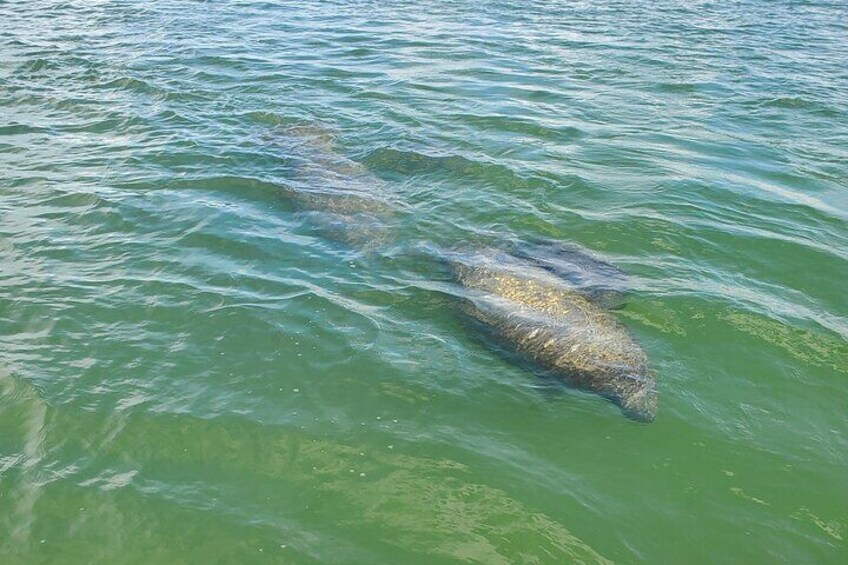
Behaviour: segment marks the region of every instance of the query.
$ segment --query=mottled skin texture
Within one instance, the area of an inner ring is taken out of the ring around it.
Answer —
[[[594,302],[586,293],[576,290],[567,282],[542,269],[499,251],[477,251],[469,253],[453,253],[448,257],[456,280],[464,289],[463,311],[488,328],[498,339],[513,350],[574,387],[604,396],[617,404],[628,417],[641,421],[652,421],[658,409],[654,378],[651,374],[646,356],[627,330],[612,314]]]

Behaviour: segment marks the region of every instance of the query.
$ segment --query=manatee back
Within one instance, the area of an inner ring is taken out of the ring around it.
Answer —
[[[361,164],[351,160],[334,150],[335,135],[333,131],[318,124],[304,124],[278,128],[272,140],[290,163],[292,174],[286,185],[280,187],[280,194],[308,217],[310,223],[328,238],[343,242],[364,251],[372,251],[385,245],[390,241],[397,204],[384,183]]]
[[[574,243],[549,240],[538,240],[527,242],[511,242],[510,249],[511,253],[569,283],[577,290],[589,296],[593,301],[606,308],[617,308],[623,303],[629,287],[627,275],[616,266],[602,259],[592,252]]]
[[[454,252],[452,266],[455,279],[463,291],[461,310],[486,330],[487,336],[496,338],[499,343],[527,359],[549,376],[554,375],[575,387],[611,398],[630,417],[648,422],[656,412],[656,397],[653,378],[644,352],[624,325],[613,315],[573,284],[530,261],[494,250],[476,250],[469,252]]]
[[[454,270],[457,281],[465,291],[464,311],[493,328],[504,338],[526,353],[551,366],[565,371],[590,372],[614,372],[617,366],[630,366],[640,370],[646,363],[645,356],[628,331],[613,314],[567,283],[532,265],[519,271],[520,263],[507,264],[506,260],[497,261],[495,255],[490,262],[454,265]]]

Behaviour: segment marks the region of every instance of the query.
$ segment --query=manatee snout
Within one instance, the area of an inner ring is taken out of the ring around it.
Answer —
[[[620,408],[623,414],[629,419],[640,422],[649,423],[655,419],[658,406],[658,402],[655,379],[648,375],[628,375],[628,380],[632,380],[632,384],[615,396],[613,400]]]

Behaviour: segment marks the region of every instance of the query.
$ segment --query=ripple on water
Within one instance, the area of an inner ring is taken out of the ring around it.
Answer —
[[[846,12],[840,1],[585,3],[506,1],[490,6],[455,0],[434,10],[406,1],[378,4],[334,3],[48,2],[0,2],[0,483],[10,511],[0,517],[0,551],[19,562],[77,560],[249,560],[251,556],[303,562],[514,561],[783,561],[838,563],[846,532],[844,399],[848,262]],[[651,426],[633,426],[598,398],[547,384],[482,344],[455,315],[457,290],[426,248],[447,248],[462,241],[494,246],[540,239],[568,241],[596,251],[630,275],[626,300],[615,312],[650,356],[660,387],[660,414]]]

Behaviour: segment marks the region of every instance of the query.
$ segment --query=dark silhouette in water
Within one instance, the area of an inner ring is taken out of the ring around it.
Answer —
[[[615,266],[594,256],[586,250],[576,245],[565,242],[545,240],[509,242],[507,249],[511,254],[547,271],[569,283],[574,289],[587,295],[596,304],[612,309],[622,305],[624,295],[628,289],[626,275]]]

